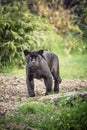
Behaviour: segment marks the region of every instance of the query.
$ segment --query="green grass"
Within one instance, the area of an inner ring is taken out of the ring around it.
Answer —
[[[68,56],[64,55],[64,56],[59,55],[60,67],[60,74],[63,79],[65,78],[70,79],[79,79],[77,78],[83,79],[87,79],[87,55],[76,55]],[[25,77],[26,73],[25,75],[26,70],[25,72],[25,66],[23,69],[17,68],[19,67],[15,67],[9,66],[11,67],[6,67],[1,70],[2,73],[7,73],[5,74],[13,75],[21,77]]]
[[[25,67],[21,68],[18,67],[13,65],[9,65],[7,66],[1,67],[0,69],[0,73],[3,74],[7,74],[12,76],[25,77],[26,74]]]
[[[69,56],[65,57],[60,57],[60,71],[61,75],[63,78],[74,79],[79,79],[77,78],[83,79],[87,79],[87,55],[79,55],[81,56],[77,55],[73,55],[75,56],[67,57]]]
[[[67,97],[63,97],[59,103],[59,101],[57,102],[56,100],[56,105],[54,105],[54,101],[52,100],[48,103],[46,104],[42,102],[30,102],[29,100],[19,106],[18,114],[14,114],[9,117],[3,121],[3,119],[0,123],[1,127],[3,127],[3,124],[12,124],[16,123],[17,127],[18,127],[19,124],[19,130],[21,124],[25,126],[29,126],[38,130],[87,130],[87,101],[82,102],[81,98],[75,97],[77,98],[73,99]]]
[[[61,39],[57,39],[59,40],[56,40],[53,49],[52,47],[52,51],[56,53],[59,57],[60,67],[60,74],[62,78],[73,79],[79,79],[77,78],[83,79],[87,79],[87,55],[86,48],[82,53],[78,51],[78,49],[73,50],[72,52],[73,53],[69,55],[67,52],[65,44],[62,42],[65,42]],[[82,42],[78,44],[80,45],[77,47],[81,49],[83,45],[87,46],[86,42],[83,41],[83,44]]]

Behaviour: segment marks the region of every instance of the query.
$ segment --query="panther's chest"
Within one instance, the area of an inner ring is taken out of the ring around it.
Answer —
[[[31,74],[33,77],[34,78],[38,79],[42,78],[42,73],[40,69],[35,69],[37,70],[33,70],[31,73]]]

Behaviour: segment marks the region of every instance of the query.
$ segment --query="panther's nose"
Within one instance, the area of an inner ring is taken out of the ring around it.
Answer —
[[[33,65],[35,62],[34,58],[32,61]]]

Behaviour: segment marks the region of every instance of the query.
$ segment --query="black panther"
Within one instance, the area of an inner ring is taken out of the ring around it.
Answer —
[[[27,61],[26,68],[26,82],[28,90],[29,95],[30,97],[34,97],[35,96],[34,87],[34,78],[39,79],[43,78],[44,80],[44,82],[46,87],[46,91],[45,95],[47,95],[50,91],[51,93],[52,87],[52,76],[54,79],[54,92],[57,93],[59,92],[59,83],[61,83],[61,79],[59,75],[59,61],[57,55],[51,52],[42,50],[36,51],[32,51],[24,50],[24,54],[26,57],[26,63]]]

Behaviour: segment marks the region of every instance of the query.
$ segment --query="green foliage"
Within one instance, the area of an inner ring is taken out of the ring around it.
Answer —
[[[14,5],[2,6],[2,8],[0,10],[0,57],[1,65],[6,65],[14,63],[14,64],[18,65],[22,65],[24,61],[23,50],[23,49],[27,48],[30,50],[34,49],[38,49],[42,48],[44,49],[51,48],[51,44],[50,44],[53,39],[52,38],[52,34],[53,32],[51,27],[47,20],[43,19],[45,18],[40,18],[39,16],[35,16],[29,13],[29,11],[25,2],[14,2]]]
[[[30,1],[28,2],[32,4],[32,8],[29,8],[29,9],[34,11],[31,13],[34,13],[38,14],[38,15],[49,19],[50,23],[54,25],[55,29],[55,30],[58,34],[62,33],[62,36],[64,33],[65,39],[63,42],[65,44],[66,48],[66,52],[68,55],[72,53],[73,49],[75,52],[75,50],[81,53],[83,53],[83,51],[87,49],[86,48],[87,45],[84,44],[82,45],[83,36],[87,37],[87,30],[86,32],[87,24],[87,9],[86,4],[87,6],[87,1],[85,0],[66,0],[57,0],[59,1],[53,0],[49,0],[51,1],[45,0],[35,0],[38,2],[34,3],[34,1]],[[36,6],[38,7],[35,13],[34,8]],[[81,43],[81,47],[80,45]]]
[[[70,55],[71,54],[74,52],[77,52],[82,53],[86,52],[87,44],[84,44],[82,37],[83,37],[83,33],[79,27],[77,26],[79,25],[74,25],[75,21],[79,20],[77,19],[79,18],[75,19],[74,15],[71,15],[65,8],[60,6],[60,3],[59,5],[59,9],[57,10],[55,8],[53,12],[53,10],[48,8],[49,3],[48,1],[44,0],[44,2],[40,1],[32,1],[31,0],[32,4],[38,4],[39,7],[38,12],[38,16],[30,13],[25,0],[21,0],[19,1],[15,0],[12,2],[11,0],[7,3],[9,4],[1,5],[0,12],[0,66],[1,70],[6,66],[13,65],[13,64],[18,66],[23,67],[25,61],[24,58],[23,50],[27,48],[30,50],[37,49],[45,49],[52,50],[56,51],[53,48],[57,49],[55,47],[57,43],[57,46],[61,46],[58,53]],[[52,1],[51,4],[52,7],[54,7],[56,1]],[[84,10],[85,20],[86,22],[86,12],[87,14],[86,8]],[[50,25],[47,19],[48,17],[50,18],[50,22],[54,24],[52,25],[53,24]],[[44,18],[40,16],[42,16],[46,17]],[[62,31],[62,35],[60,34]],[[61,53],[61,49],[62,49],[62,53]],[[46,4],[45,1],[47,2]],[[56,31],[57,33],[54,32]],[[61,14],[61,18],[60,16]]]
[[[36,1],[26,0],[30,3],[27,3],[30,5],[31,3],[32,7],[32,8],[29,6],[30,11],[33,13],[35,13],[43,17],[45,17],[49,19],[50,23],[51,23],[55,26],[55,30],[58,32],[61,32],[65,34],[69,31],[67,30],[72,30],[73,32],[77,31],[78,24],[77,26],[75,23],[80,21],[81,17],[80,19],[78,15],[81,13],[82,15],[84,11],[82,10],[84,10],[83,7],[86,8],[85,6],[86,2],[85,0],[70,0],[72,1],[68,0],[67,1],[65,0],[57,0],[59,1],[53,0],[49,0],[51,1],[45,0],[34,0]],[[79,29],[78,32],[80,32]],[[79,6],[80,4],[80,8]],[[76,12],[78,13],[75,13]]]
[[[55,105],[54,102],[54,100],[52,100],[48,103],[47,104],[39,102],[33,102],[27,101],[29,102],[20,105],[19,109],[19,113],[15,115],[12,115],[7,121],[7,123],[14,123],[15,122],[19,124],[22,123],[26,125],[24,126],[28,125],[39,130],[73,130],[86,130],[87,128],[87,101],[82,101],[82,99],[81,98],[77,96],[78,97],[73,97],[71,98],[67,97],[63,97],[60,101],[60,102],[55,101]]]

